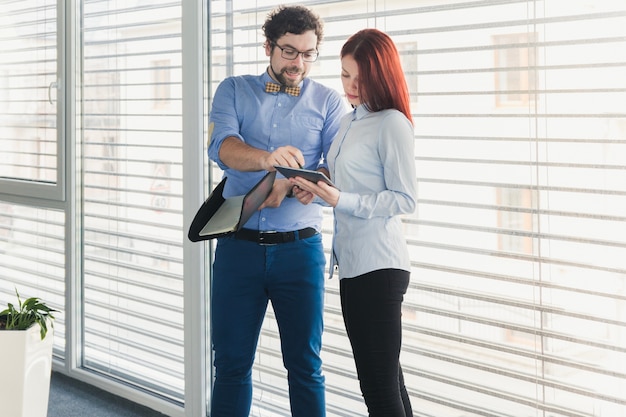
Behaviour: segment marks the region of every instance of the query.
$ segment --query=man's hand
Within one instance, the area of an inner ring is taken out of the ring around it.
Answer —
[[[289,145],[287,146],[280,147],[267,155],[264,162],[264,169],[267,171],[274,171],[276,165],[286,166],[294,168],[301,168],[305,162],[302,152],[297,148]]]
[[[305,164],[302,152],[298,148],[291,146],[286,146],[278,148],[271,153],[267,151],[252,147],[235,137],[227,137],[220,147],[219,156],[223,163],[230,168],[245,172],[256,171],[275,171],[274,165],[280,165],[298,168]]]
[[[274,183],[271,193],[258,209],[260,210],[267,207],[275,208],[279,207],[286,195],[290,193],[292,186],[288,179],[277,179]]]

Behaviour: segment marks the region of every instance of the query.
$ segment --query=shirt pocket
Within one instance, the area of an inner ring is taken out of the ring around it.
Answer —
[[[322,148],[322,134],[324,123],[321,118],[296,116],[292,118],[290,127],[291,145],[300,149],[304,154],[308,165],[311,161],[310,158],[321,156]]]

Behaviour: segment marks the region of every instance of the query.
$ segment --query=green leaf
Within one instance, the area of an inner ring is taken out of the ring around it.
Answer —
[[[26,330],[35,324],[40,325],[40,333],[41,339],[44,339],[48,330],[48,322],[53,326],[54,315],[52,313],[58,311],[48,307],[39,297],[32,297],[22,301],[16,288],[16,293],[18,302],[19,310],[11,303],[7,303],[7,308],[0,313],[0,322],[4,323],[4,329],[9,330]]]

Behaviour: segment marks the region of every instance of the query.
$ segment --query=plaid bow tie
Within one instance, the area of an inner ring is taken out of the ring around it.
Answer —
[[[296,97],[300,95],[300,87],[286,87],[286,86],[270,82],[267,82],[265,88],[265,92],[271,93],[284,92],[291,95]]]

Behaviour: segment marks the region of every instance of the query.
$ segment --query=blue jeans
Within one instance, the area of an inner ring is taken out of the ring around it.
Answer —
[[[211,400],[211,417],[249,417],[252,399],[252,368],[261,327],[269,301],[271,301],[279,328],[284,366],[287,370],[291,411],[293,417],[325,417],[325,382],[320,355],[323,325],[324,269],[325,263],[321,235],[317,234],[309,238],[275,245],[263,245],[230,237],[218,239],[213,267],[211,302],[212,337],[214,354],[215,378]]]

